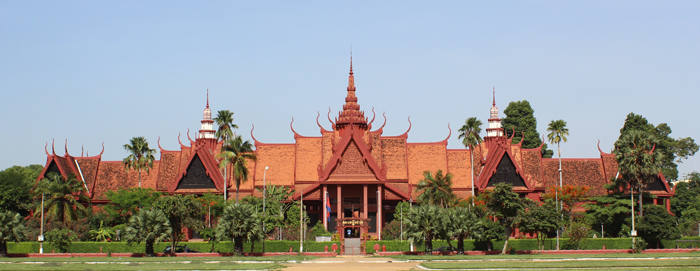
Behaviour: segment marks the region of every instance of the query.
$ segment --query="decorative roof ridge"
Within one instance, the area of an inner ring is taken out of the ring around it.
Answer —
[[[376,133],[383,134],[383,128],[385,127],[387,119],[386,118],[385,112],[383,112],[383,115],[384,121],[381,127],[374,131],[369,131],[372,133]]]
[[[607,153],[601,150],[600,145],[600,140],[598,140],[597,146],[601,156],[601,158],[604,156],[613,156],[615,155],[611,153]]]
[[[320,132],[323,134],[323,133],[327,133],[331,132],[327,130],[320,124],[319,120],[320,114],[320,110],[319,112],[318,110],[317,115],[316,121],[318,126],[321,130]]]

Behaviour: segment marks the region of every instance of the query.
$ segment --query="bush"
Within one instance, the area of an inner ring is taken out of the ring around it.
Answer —
[[[70,247],[71,243],[77,239],[76,233],[69,229],[63,228],[65,229],[55,229],[50,231],[46,233],[46,237],[51,246],[59,252],[70,252]]]

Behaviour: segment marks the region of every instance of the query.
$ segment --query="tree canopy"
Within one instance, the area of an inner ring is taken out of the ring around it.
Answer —
[[[32,203],[33,197],[31,192],[32,188],[44,167],[37,164],[23,167],[21,166],[14,166],[6,169],[0,172],[0,212],[5,211],[19,212],[23,217],[29,214],[30,204]]]
[[[695,142],[693,138],[689,137],[675,139],[670,136],[672,129],[665,122],[655,126],[642,116],[634,113],[629,113],[626,118],[623,126],[620,130],[620,136],[616,142],[614,147],[619,148],[622,139],[629,131],[639,130],[647,132],[656,138],[657,145],[656,148],[663,154],[661,170],[667,180],[676,180],[678,176],[677,164],[694,155],[699,150],[699,146]]]
[[[516,144],[519,143],[524,132],[522,148],[537,148],[543,143],[539,133],[537,131],[537,121],[534,115],[534,110],[526,99],[522,101],[510,102],[508,106],[504,111],[505,117],[501,122],[507,136],[509,137],[513,136],[512,144]],[[553,151],[547,149],[547,144],[542,145],[542,156],[545,158],[551,158],[553,155]],[[514,129],[515,134],[512,133]]]

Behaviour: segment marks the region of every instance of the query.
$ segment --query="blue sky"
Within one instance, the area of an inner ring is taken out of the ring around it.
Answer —
[[[319,110],[324,117],[330,106],[334,117],[341,109],[346,92],[350,53],[352,47],[358,99],[366,115],[386,113],[385,135],[399,135],[407,129],[409,115],[413,124],[408,142],[442,141],[448,134],[448,122],[453,130],[449,148],[462,148],[455,131],[472,115],[486,122],[491,104],[491,89],[495,86],[497,105],[502,112],[510,101],[528,100],[534,108],[540,134],[545,134],[548,121],[563,118],[570,128],[570,140],[562,145],[563,158],[599,158],[596,145],[599,139],[603,150],[610,151],[628,112],[639,113],[655,124],[668,123],[673,130],[672,137],[698,137],[700,62],[700,2],[694,1],[429,1],[321,1],[245,1],[1,1],[0,6],[0,123],[4,130],[0,135],[0,167],[45,163],[44,145],[56,139],[56,151],[62,155],[66,138],[70,154],[79,156],[82,146],[91,156],[99,153],[105,143],[104,160],[120,160],[127,155],[122,146],[133,136],[145,136],[155,149],[160,136],[163,149],[178,149],[178,132],[185,142],[187,129],[198,131],[208,88],[212,110],[232,109],[240,134],[249,140],[252,123],[258,141],[272,143],[294,142],[289,125],[293,116],[295,131],[306,136],[320,135],[315,119]],[[700,160],[696,156],[679,165],[681,176],[695,169]],[[329,130],[328,120],[321,123]]]

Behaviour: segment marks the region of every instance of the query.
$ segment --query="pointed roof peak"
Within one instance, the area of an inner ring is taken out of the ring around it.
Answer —
[[[351,51],[350,66],[350,71],[349,73],[352,77],[353,73],[353,64],[352,55],[352,51]]]
[[[207,87],[207,97],[206,108],[209,108],[209,91]]]
[[[495,102],[495,87],[493,87],[493,105],[494,107],[496,103]]]

